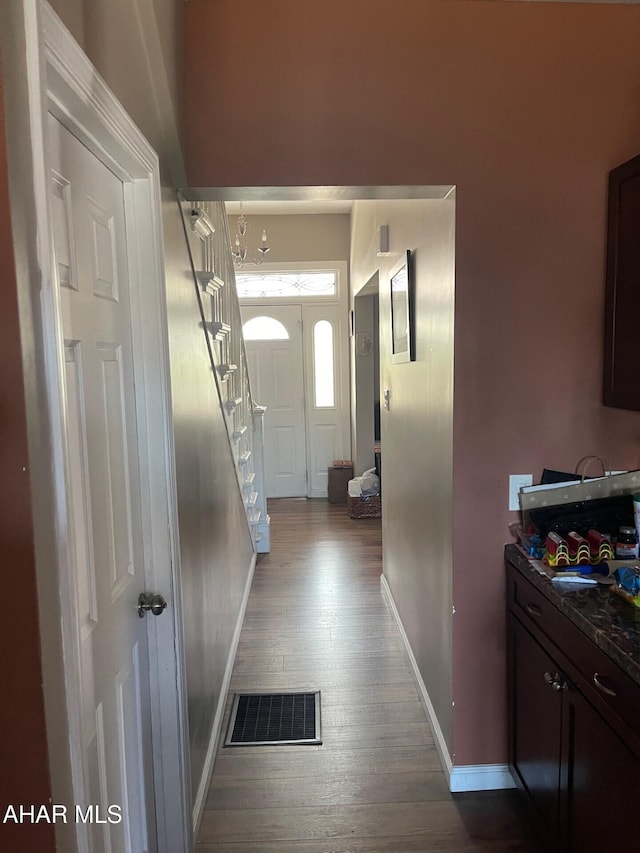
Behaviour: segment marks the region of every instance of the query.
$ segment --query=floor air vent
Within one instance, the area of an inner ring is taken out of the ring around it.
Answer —
[[[225,742],[225,746],[253,746],[287,744],[321,744],[320,709],[320,691],[309,692],[247,693],[235,693]]]

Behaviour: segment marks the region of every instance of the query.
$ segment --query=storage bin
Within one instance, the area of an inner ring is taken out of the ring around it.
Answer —
[[[328,469],[328,501],[332,504],[347,504],[347,499],[348,483],[353,477],[353,464],[347,467],[341,466],[330,466]]]
[[[381,494],[375,495],[363,496],[355,497],[347,494],[347,506],[350,517],[355,519],[366,518],[381,518]]]

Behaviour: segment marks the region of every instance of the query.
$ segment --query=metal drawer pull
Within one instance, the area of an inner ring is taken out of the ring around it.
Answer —
[[[617,696],[615,691],[605,686],[600,680],[600,675],[596,672],[593,677],[593,681],[599,690],[608,695],[613,697]]]
[[[542,611],[539,606],[532,603],[527,603],[526,608],[530,614],[538,617],[542,616]]]
[[[555,691],[567,690],[567,683],[562,680],[559,673],[557,671],[553,676],[548,672],[544,672],[544,678],[547,684],[552,687]]]

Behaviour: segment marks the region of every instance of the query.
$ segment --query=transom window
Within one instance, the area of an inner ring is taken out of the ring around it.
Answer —
[[[267,272],[260,274],[252,274],[236,273],[236,282],[239,299],[246,299],[288,297],[330,297],[336,295],[336,271],[324,271],[322,272],[295,272],[289,273]]]
[[[274,318],[269,316],[258,316],[246,321],[243,326],[243,336],[246,341],[290,340],[290,336],[286,328],[281,322]]]

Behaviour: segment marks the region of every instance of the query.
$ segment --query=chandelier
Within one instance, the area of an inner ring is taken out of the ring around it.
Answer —
[[[245,239],[248,229],[248,223],[241,209],[240,215],[237,221],[237,227],[234,245],[232,252],[235,267],[240,268],[250,265],[258,266],[264,263],[266,255],[271,249],[267,245],[267,237],[266,230],[263,229],[261,237],[261,245],[257,247],[257,255],[249,250],[246,244]]]

